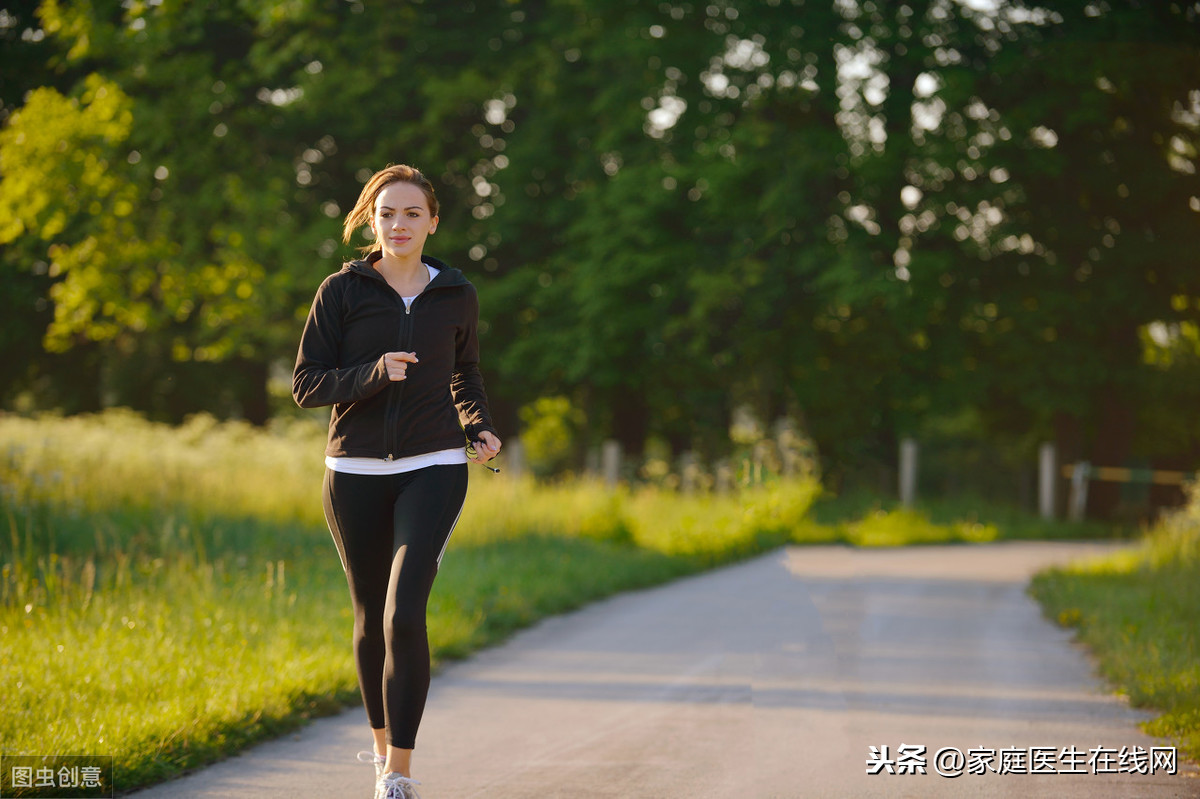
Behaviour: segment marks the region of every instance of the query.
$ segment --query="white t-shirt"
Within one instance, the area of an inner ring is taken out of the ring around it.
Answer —
[[[433,280],[440,271],[429,264],[424,264],[428,270],[429,278],[429,282],[432,282]],[[418,295],[412,295],[414,296],[402,297],[401,298],[407,308],[410,308],[412,303]]]
[[[391,460],[372,458],[327,456],[325,460],[326,466],[332,471],[343,473],[367,475],[386,475],[403,473],[435,465],[451,465],[468,463],[465,447],[449,449]]]

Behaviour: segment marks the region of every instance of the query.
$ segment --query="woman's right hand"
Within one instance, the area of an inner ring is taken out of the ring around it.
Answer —
[[[400,381],[406,379],[406,371],[408,363],[417,363],[418,359],[413,352],[391,352],[383,354],[383,359],[387,374],[390,381]]]

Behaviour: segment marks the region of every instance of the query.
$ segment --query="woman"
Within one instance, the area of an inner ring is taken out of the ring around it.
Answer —
[[[476,291],[460,271],[422,253],[426,240],[438,227],[438,204],[432,185],[417,169],[401,164],[377,172],[367,182],[343,226],[345,243],[366,223],[375,237],[365,259],[348,262],[319,287],[303,331],[293,378],[293,398],[303,408],[332,405],[323,493],[325,515],[349,583],[354,613],[354,650],[360,687],[374,738],[374,751],[359,754],[376,765],[376,799],[416,799],[410,760],[430,681],[430,658],[426,628],[426,604],[440,561],[465,499],[468,460],[482,464],[496,456],[502,445],[492,425],[478,362]]]

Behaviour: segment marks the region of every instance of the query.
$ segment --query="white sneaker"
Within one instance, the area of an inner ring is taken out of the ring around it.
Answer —
[[[375,767],[376,782],[383,778],[384,770],[384,766],[387,758],[372,751],[361,751],[357,754],[357,758],[360,762],[369,763],[373,763]]]
[[[378,780],[376,786],[375,799],[420,799],[415,786],[421,784],[416,780],[406,777],[396,772],[392,772],[385,775]]]

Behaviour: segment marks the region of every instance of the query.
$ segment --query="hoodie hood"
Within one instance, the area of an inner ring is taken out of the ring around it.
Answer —
[[[421,260],[425,264],[439,270],[439,275],[428,285],[435,288],[464,285],[469,282],[460,270],[450,266],[435,257],[423,254]],[[374,264],[381,259],[382,255],[380,251],[371,252],[365,259],[357,259],[343,263],[342,272],[354,272],[374,279],[383,280],[383,276],[374,268]]]

